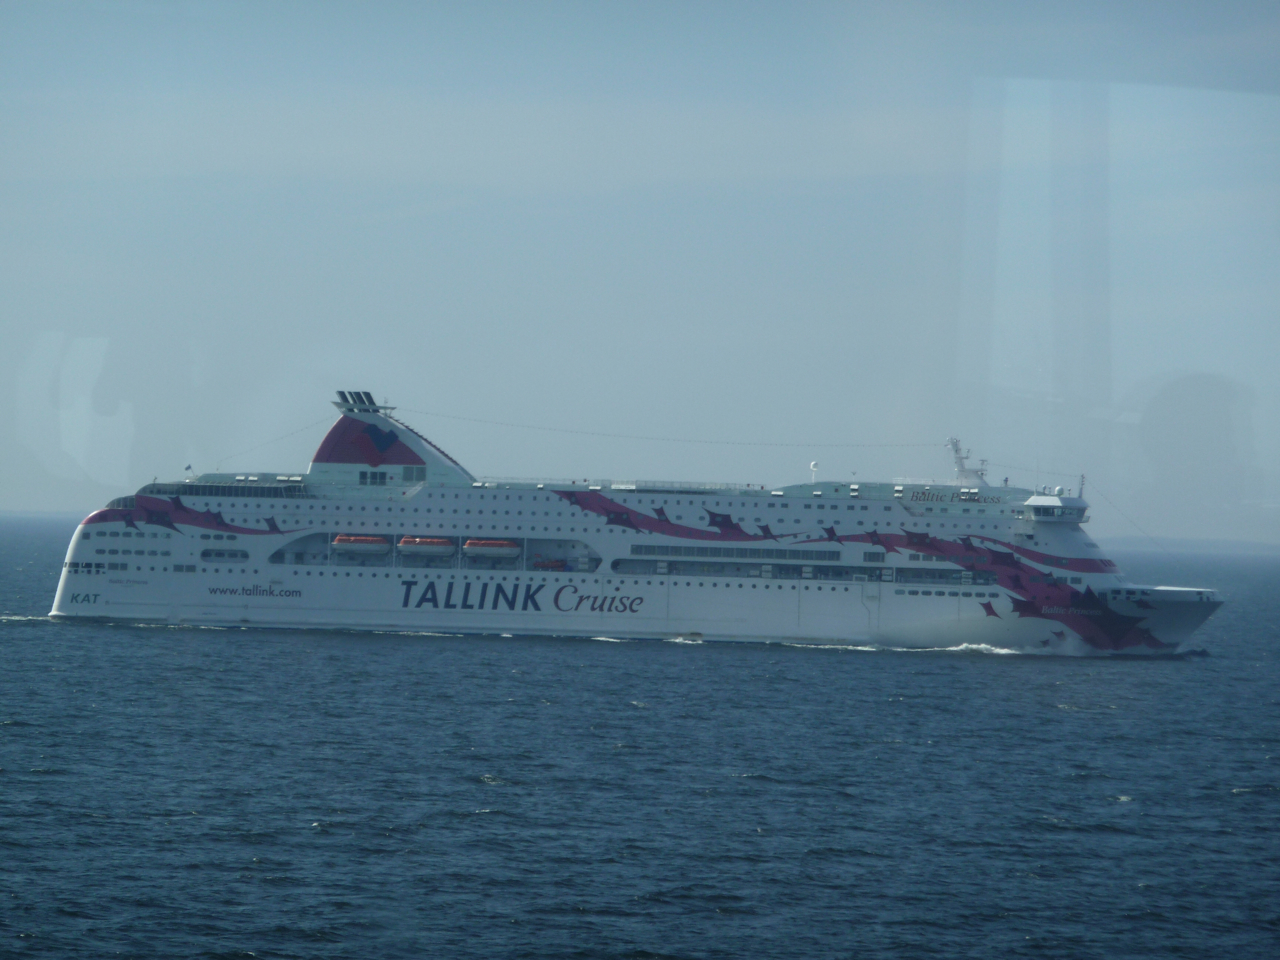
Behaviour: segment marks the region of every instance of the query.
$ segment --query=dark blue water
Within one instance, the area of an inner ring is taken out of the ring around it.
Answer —
[[[7,519],[0,526],[0,955],[63,957],[1258,957],[1280,957],[1280,596],[1280,561],[1215,558],[1123,558],[1134,575],[1226,588],[1231,601],[1199,634],[1210,656],[1171,660],[1093,660],[963,653],[866,652],[777,646],[414,637],[313,632],[50,624],[45,619],[72,523]]]

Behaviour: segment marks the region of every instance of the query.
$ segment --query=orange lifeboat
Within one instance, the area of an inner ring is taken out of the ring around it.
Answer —
[[[401,538],[398,544],[398,550],[402,555],[432,557],[445,557],[452,556],[456,549],[455,543],[448,539],[442,538],[406,536]]]
[[[387,553],[390,549],[390,543],[385,537],[340,534],[334,538],[333,547],[337,551],[349,554],[370,555],[379,555]]]
[[[521,546],[514,541],[508,540],[468,539],[464,544],[462,549],[464,556],[481,558],[508,559],[518,558],[522,552]]]

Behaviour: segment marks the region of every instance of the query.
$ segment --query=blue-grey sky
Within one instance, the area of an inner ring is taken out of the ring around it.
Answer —
[[[0,509],[87,510],[152,479],[195,470],[303,470],[331,418],[333,389],[368,388],[479,475],[799,482],[816,458],[821,478],[949,475],[941,441],[955,433],[1013,483],[1065,483],[1090,475],[1097,533],[1280,540],[1280,387],[1273,372],[1280,306],[1280,14],[1274,4],[576,4],[84,3],[0,4],[0,432]]]

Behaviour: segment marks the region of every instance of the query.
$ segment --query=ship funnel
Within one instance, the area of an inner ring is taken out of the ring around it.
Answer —
[[[393,483],[415,484],[423,482],[448,485],[469,485],[475,479],[465,468],[431,441],[392,415],[393,406],[378,405],[369,391],[336,391],[339,400],[333,402],[342,415],[326,435],[312,459],[309,473],[311,481],[354,482],[362,467],[367,475],[370,468],[394,478]]]

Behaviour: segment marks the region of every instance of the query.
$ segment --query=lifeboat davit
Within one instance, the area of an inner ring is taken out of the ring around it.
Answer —
[[[390,549],[390,544],[386,537],[339,534],[333,541],[334,550],[349,554],[370,555],[379,555],[387,553]]]
[[[433,557],[451,557],[457,548],[453,541],[444,538],[416,537],[407,536],[400,539],[398,549],[402,555]]]
[[[521,546],[513,541],[505,540],[468,539],[464,544],[462,549],[464,556],[503,559],[509,559],[518,558],[522,552]]]

